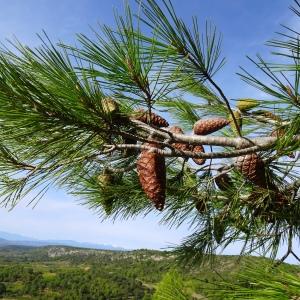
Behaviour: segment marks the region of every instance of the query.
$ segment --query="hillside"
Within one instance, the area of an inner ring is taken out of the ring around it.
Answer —
[[[57,245],[74,247],[85,248],[112,250],[124,250],[123,248],[110,245],[91,243],[74,241],[72,240],[41,240],[35,239],[31,237],[24,236],[17,234],[0,231],[0,247],[13,245],[26,246],[38,247],[49,246],[57,246]]]
[[[143,300],[150,300],[156,285],[165,273],[174,266],[174,257],[171,253],[165,252],[145,250],[127,251],[119,251],[97,250],[58,246],[53,246],[38,248],[22,246],[7,246],[0,249],[0,293],[4,283],[5,299],[61,299],[77,300],[92,299],[99,300],[103,299],[116,300],[128,299]],[[245,258],[238,265],[236,257],[226,256],[216,257],[215,270],[209,265],[187,270],[181,269],[185,282],[186,288],[193,292],[193,299],[205,299],[206,282],[218,280],[222,277],[232,279],[240,267],[251,261],[259,262],[261,258]],[[300,272],[298,267],[285,265],[292,272]]]

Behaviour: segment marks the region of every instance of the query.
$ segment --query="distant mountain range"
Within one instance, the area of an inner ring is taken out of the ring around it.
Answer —
[[[33,238],[11,233],[0,231],[0,247],[15,245],[24,246],[38,247],[49,246],[53,245],[68,246],[82,248],[97,249],[108,250],[123,251],[127,249],[119,247],[115,247],[110,245],[96,244],[92,243],[80,242],[69,240],[38,240]]]

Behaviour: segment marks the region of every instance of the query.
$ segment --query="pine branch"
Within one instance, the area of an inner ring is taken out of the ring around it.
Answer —
[[[136,167],[143,155],[155,153],[151,159],[160,159],[160,166],[152,168],[147,176],[157,179],[159,168],[166,177],[158,182],[161,202],[165,202],[166,209],[161,214],[163,222],[173,227],[188,223],[197,230],[184,241],[177,253],[187,256],[182,259],[203,259],[220,247],[225,247],[237,240],[244,240],[243,254],[261,249],[275,258],[279,245],[287,239],[290,227],[292,237],[298,236],[300,225],[299,164],[298,160],[283,157],[300,148],[299,87],[299,38],[296,30],[291,29],[281,35],[281,40],[271,42],[276,49],[275,58],[281,49],[288,52],[284,57],[290,63],[280,64],[269,62],[258,56],[256,60],[251,60],[267,79],[267,83],[244,70],[241,78],[273,99],[260,101],[257,108],[240,108],[237,102],[235,112],[241,113],[244,137],[240,132],[231,104],[214,77],[224,64],[221,54],[221,38],[215,27],[208,24],[201,35],[196,17],[190,29],[177,15],[170,0],[163,0],[161,7],[156,0],[146,0],[141,5],[144,15],[135,23],[130,9],[127,5],[124,17],[116,15],[116,29],[104,25],[99,32],[94,31],[96,40],[83,35],[78,35],[79,47],[54,45],[45,34],[41,39],[41,46],[33,49],[16,42],[12,43],[13,49],[5,48],[0,49],[0,191],[2,205],[13,207],[23,198],[37,192],[31,201],[35,203],[53,185],[79,197],[83,203],[104,217],[128,218],[154,211],[153,198],[146,193],[145,180],[140,178],[140,169]],[[175,121],[188,132],[201,117],[227,116],[234,128],[207,135],[173,134],[169,128],[159,128]],[[153,32],[151,37],[143,33],[139,22],[144,22]],[[238,157],[242,160],[247,156],[247,161],[242,163],[240,172],[231,158]],[[187,92],[196,95],[198,103],[186,100]],[[146,118],[137,120],[137,112],[144,108]],[[208,162],[188,162],[188,158],[208,159]],[[219,182],[227,174],[230,184]],[[153,115],[153,111],[168,118],[168,122],[160,116]],[[263,177],[263,186],[254,177]],[[232,130],[238,132],[238,137],[232,138]],[[291,247],[288,254],[296,255]]]
[[[220,136],[208,136],[186,135],[171,133],[155,128],[136,120],[132,120],[137,126],[146,131],[150,134],[159,138],[162,138],[169,143],[179,142],[194,145],[208,145],[229,147],[242,148],[250,147],[255,145],[261,149],[271,149],[279,138],[275,137],[260,137],[248,139],[242,138],[232,138]],[[299,137],[300,136],[296,135],[292,137],[295,142],[299,141]]]
[[[166,157],[171,157],[194,158],[203,158],[210,159],[225,158],[229,158],[236,157],[256,152],[267,149],[267,147],[257,146],[246,148],[239,150],[228,152],[214,152],[200,153],[196,153],[192,151],[180,151],[173,148],[170,151],[166,150],[162,150],[158,148],[143,145],[125,144],[119,144],[117,145],[104,145],[105,147],[117,149],[121,150],[124,149],[135,149],[140,151],[144,150],[148,150],[151,152],[159,154]]]

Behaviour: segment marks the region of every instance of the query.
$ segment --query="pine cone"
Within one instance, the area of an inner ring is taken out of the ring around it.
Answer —
[[[99,175],[97,177],[97,181],[101,187],[101,190],[105,192],[106,191],[110,188],[108,187],[111,186],[115,181],[115,176],[107,170],[103,170],[103,172]],[[113,207],[113,199],[104,193],[103,197],[101,201],[102,206],[106,214],[109,215],[111,214]]]
[[[221,129],[230,123],[230,121],[226,119],[222,118],[214,118],[212,119],[208,119],[198,120],[194,125],[194,133],[197,135],[206,135],[212,133]]]
[[[167,131],[171,132],[172,133],[178,134],[182,134],[184,133],[182,129],[178,126],[172,126],[168,128],[167,127]]]
[[[102,110],[107,117],[109,117],[114,125],[125,125],[129,123],[129,119],[128,116],[122,114],[120,110],[120,107],[117,101],[112,98],[108,97],[101,99],[101,104]]]
[[[150,121],[149,118],[149,113],[141,109],[134,114],[133,118],[136,120],[138,120],[144,123],[150,124],[159,127],[168,127],[169,125],[169,124],[165,119],[158,115],[152,112],[150,116]]]
[[[107,114],[114,114],[118,112],[119,112],[119,106],[117,102],[112,98],[108,97],[101,99],[101,103],[103,111]]]
[[[102,207],[103,207],[106,214],[107,215],[111,215],[111,214],[113,210],[113,199],[112,199],[109,197],[104,197],[106,198],[102,199],[101,204],[102,202]]]
[[[233,113],[237,122],[238,127],[241,129],[242,127],[242,120],[241,113],[238,111],[234,111]],[[230,126],[233,132],[237,135],[238,133],[236,128],[235,125],[234,121],[231,115],[231,113],[228,118],[228,119],[230,122]]]
[[[255,107],[259,105],[259,101],[255,99],[249,99],[245,98],[247,99],[240,99],[238,100],[236,105],[239,110],[244,112],[250,110]]]
[[[191,151],[193,151],[195,153],[205,153],[204,147],[201,145],[196,145],[198,146],[194,146]],[[206,159],[204,158],[193,158],[193,161],[198,165],[203,165],[205,163]]]
[[[274,204],[276,204],[276,206],[280,206],[281,207],[289,204],[289,201],[285,194],[281,193],[283,192],[278,191],[275,193],[274,200]]]
[[[232,182],[230,176],[226,173],[222,173],[218,175],[215,178],[215,182],[217,186],[221,191],[225,191],[229,189],[232,185]],[[221,168],[219,172],[222,172],[222,170]]]
[[[188,144],[178,143],[173,143],[172,146],[176,149],[181,151],[185,151],[189,150],[189,146]],[[177,126],[173,126],[167,129],[167,130],[172,133],[177,134],[184,134],[183,130],[179,127]]]
[[[110,185],[113,184],[114,180],[114,176],[109,171],[105,170],[104,170],[102,174],[98,175],[97,179],[98,183],[102,186],[101,187],[105,188],[105,187]]]
[[[142,188],[148,197],[154,204],[157,209],[161,211],[164,207],[165,201],[166,179],[166,175],[165,158],[162,156],[149,150],[143,150],[137,162],[137,169],[139,178]],[[157,147],[156,145],[152,144],[147,144],[152,147]]]
[[[199,213],[203,213],[207,210],[205,201],[204,201],[201,199],[200,199],[195,202],[195,206]]]
[[[263,160],[255,153],[251,153],[253,154],[248,154],[244,156],[241,156],[236,159],[235,165],[236,169],[242,173],[247,179],[256,185],[265,188],[267,187],[267,184],[265,172],[265,166]]]
[[[218,216],[214,218],[213,227],[213,235],[217,243],[220,244],[222,240],[225,233],[226,229],[224,221],[219,218]]]

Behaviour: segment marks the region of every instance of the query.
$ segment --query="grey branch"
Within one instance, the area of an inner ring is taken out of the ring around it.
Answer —
[[[251,118],[255,119],[255,120],[260,122],[262,123],[269,124],[275,126],[281,125],[282,126],[287,126],[291,124],[291,122],[283,121],[280,122],[263,116],[247,113],[244,112],[243,114],[248,117]]]
[[[197,153],[190,151],[183,151],[175,149],[168,150],[164,150],[157,148],[145,145],[129,144],[119,144],[114,146],[116,150],[129,149],[136,149],[141,151],[146,150],[159,154],[166,157],[173,157],[196,158],[204,158],[208,159],[210,158],[214,159],[219,158],[229,158],[244,155],[262,150],[263,148],[259,146],[254,146],[238,150],[227,152],[211,152],[205,153],[197,152]],[[111,145],[104,145],[105,147],[110,148],[113,146]]]
[[[152,136],[166,141],[174,143],[181,143],[195,145],[209,145],[214,146],[233,147],[239,149],[257,146],[257,150],[253,151],[272,149],[278,138],[269,136],[267,137],[245,138],[236,137],[236,138],[213,136],[187,135],[170,133],[165,130],[153,127],[142,122],[135,120],[131,120],[136,126],[145,131],[152,134]],[[294,141],[300,141],[300,135],[294,135]],[[250,152],[254,150],[250,150]]]

